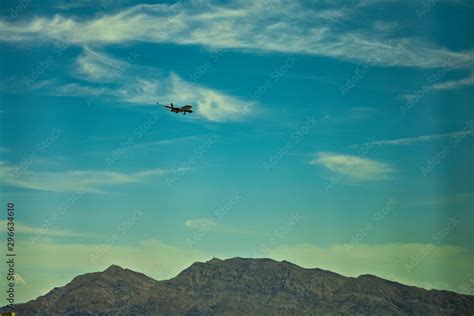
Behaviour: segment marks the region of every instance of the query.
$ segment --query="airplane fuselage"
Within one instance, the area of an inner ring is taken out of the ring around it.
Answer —
[[[161,106],[165,107],[174,113],[183,113],[184,116],[187,113],[193,113],[192,109],[192,105],[186,105],[179,107],[175,107],[172,102],[170,105],[163,105]],[[156,103],[160,105],[162,104]]]
[[[175,113],[182,113],[184,114],[189,113],[193,113],[192,109],[191,111],[192,106],[190,105],[184,105],[186,106],[178,107],[167,106],[170,110],[171,111]]]
[[[170,108],[171,111],[175,113],[192,113],[193,111],[189,108]]]

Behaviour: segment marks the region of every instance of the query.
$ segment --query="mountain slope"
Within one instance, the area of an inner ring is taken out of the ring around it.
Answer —
[[[110,313],[114,314],[126,311],[135,305],[143,305],[146,301],[144,294],[150,291],[157,281],[142,274],[113,265],[102,272],[89,273],[75,277],[70,283],[63,287],[55,288],[47,294],[36,299],[16,306],[16,310],[19,315],[53,315],[57,314],[64,315],[79,313]]]
[[[428,290],[407,286],[370,275],[363,275],[357,278],[345,277],[332,272],[319,269],[305,269],[285,261],[279,262],[268,259],[250,259],[235,258],[226,260],[213,259],[205,263],[196,262],[173,279],[162,281],[156,281],[142,274],[116,266],[112,266],[102,272],[90,273],[76,277],[66,286],[54,289],[47,294],[29,302],[17,306],[17,312],[21,315],[322,315],[417,315],[421,314],[438,315],[472,315],[474,311],[474,296],[463,295],[446,291]]]

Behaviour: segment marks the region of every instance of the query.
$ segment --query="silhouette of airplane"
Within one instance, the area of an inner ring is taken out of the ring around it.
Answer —
[[[175,107],[171,102],[170,105],[164,105],[157,102],[157,104],[162,106],[168,109],[172,112],[177,113],[183,113],[183,115],[186,115],[186,113],[193,113],[192,109],[192,105],[186,105],[179,107]]]

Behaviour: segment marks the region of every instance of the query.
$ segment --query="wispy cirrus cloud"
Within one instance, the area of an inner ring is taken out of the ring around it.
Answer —
[[[436,134],[419,136],[413,137],[403,138],[388,140],[375,141],[367,143],[355,145],[352,146],[375,145],[410,145],[420,143],[433,141],[447,139],[451,137],[461,137],[470,136],[474,135],[474,130],[462,130],[464,131],[450,132],[452,133]]]
[[[116,74],[130,66],[125,62],[113,58],[105,54],[93,50],[85,46],[82,56],[81,54],[76,60],[76,74],[79,78],[91,81],[107,82],[113,81],[120,77]]]
[[[374,34],[372,24],[364,28],[353,29],[341,28],[340,22],[359,18],[364,8],[375,3],[356,2],[342,7],[326,2],[309,6],[302,2],[289,2],[276,0],[259,2],[234,0],[221,5],[211,1],[192,1],[173,4],[137,5],[112,14],[96,16],[92,18],[58,15],[51,17],[36,17],[31,20],[14,23],[0,22],[0,40],[11,42],[47,40],[66,40],[80,46],[95,45],[102,45],[140,41],[156,43],[172,43],[180,45],[200,45],[211,48],[227,48],[252,51],[257,50],[269,52],[298,53],[324,56],[355,61],[367,61],[368,56],[377,56],[374,64],[390,66],[440,67],[446,59],[455,60],[457,64],[473,63],[472,51],[453,51],[414,39],[396,36],[393,32],[393,23],[377,22],[378,32]],[[390,36],[392,41],[384,40]]]
[[[0,19],[0,41],[15,43],[26,41],[30,43],[61,40],[84,48],[83,54],[76,59],[73,75],[77,78],[96,84],[102,83],[101,87],[75,82],[65,83],[55,89],[56,95],[89,96],[112,96],[124,102],[139,104],[153,104],[158,100],[172,100],[177,103],[197,103],[199,117],[213,121],[239,120],[255,113],[256,104],[210,87],[187,81],[175,73],[164,74],[157,69],[144,69],[131,66],[135,73],[130,77],[129,64],[99,51],[103,47],[111,44],[136,42],[169,43],[180,45],[199,45],[212,49],[231,49],[249,52],[260,51],[323,56],[357,62],[365,62],[369,59],[374,66],[403,66],[427,68],[443,66],[446,60],[451,60],[455,68],[473,69],[474,55],[472,50],[452,51],[423,41],[418,38],[400,37],[396,30],[396,21],[376,21],[355,29],[341,28],[341,23],[356,19],[360,21],[364,9],[375,4],[382,5],[388,1],[359,1],[340,7],[326,1],[310,6],[301,2],[288,3],[280,0],[253,2],[234,0],[224,4],[205,0],[152,5],[144,4],[130,7],[109,14],[90,17],[67,15],[65,11],[51,17],[37,17],[12,23]],[[428,88],[439,90],[454,89],[474,84],[472,76],[457,80],[437,83]],[[113,83],[113,86],[104,86],[103,83]]]
[[[200,117],[212,121],[240,120],[252,113],[255,114],[256,102],[244,100],[232,95],[195,83],[186,81],[175,73],[164,74],[157,68],[137,66],[127,61],[120,60],[104,53],[98,52],[89,48],[85,48],[83,54],[78,57],[75,64],[74,75],[82,80],[88,81],[90,83],[70,83],[59,85],[52,92],[57,95],[64,95],[96,98],[97,97],[111,97],[124,102],[140,105],[151,105],[155,106],[157,101],[164,103],[172,101],[177,105],[191,103],[195,106],[196,114]]]
[[[310,161],[310,164],[323,167],[332,172],[345,175],[356,181],[370,181],[389,178],[388,177],[394,173],[394,168],[389,164],[357,156],[328,152],[320,152],[315,155],[314,159]]]
[[[175,73],[171,73],[170,75],[159,80],[149,79],[140,79],[123,87],[118,94],[121,99],[127,102],[139,104],[153,104],[158,100],[171,100],[178,104],[192,103],[197,105],[197,109],[196,113],[208,120],[215,121],[238,120],[250,114],[255,107],[256,103],[244,100],[239,98],[219,91],[215,89],[209,88],[193,83],[185,81]]]
[[[472,74],[468,77],[462,79],[456,80],[451,80],[438,83],[432,85],[428,87],[433,90],[453,90],[462,88],[472,86],[474,85],[474,73],[470,73]]]
[[[56,85],[53,89],[52,94],[59,96],[75,96],[79,97],[96,96],[99,92],[98,88],[92,86],[88,86],[76,83],[65,83],[67,84]],[[101,90],[101,93],[105,93],[107,90]]]
[[[100,235],[96,234],[82,232],[78,232],[69,230],[53,229],[50,228],[46,229],[39,227],[32,226],[21,222],[15,222],[15,233],[20,234],[37,234],[41,230],[42,236],[53,237],[64,237],[87,238],[96,238],[105,237]],[[7,232],[7,220],[0,220],[0,232]]]
[[[451,205],[455,205],[459,203],[467,202],[472,204],[474,201],[474,192],[463,192],[459,193],[445,195],[439,195],[435,197],[421,199],[420,201],[414,203],[414,205],[428,206]]]
[[[142,182],[149,178],[168,174],[173,171],[168,169],[151,169],[129,172],[106,171],[100,170],[70,170],[53,172],[45,171],[37,171],[26,169],[4,162],[0,162],[0,168],[1,182],[5,185],[22,188],[45,191],[62,192],[74,192],[78,190],[86,192],[103,193],[105,188]]]

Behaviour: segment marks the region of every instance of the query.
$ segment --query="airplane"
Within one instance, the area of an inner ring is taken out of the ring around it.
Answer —
[[[157,102],[157,104],[169,109],[171,112],[178,113],[183,113],[183,115],[186,115],[186,113],[193,113],[192,109],[192,105],[186,105],[179,107],[175,107],[171,102],[170,105],[163,105]]]

